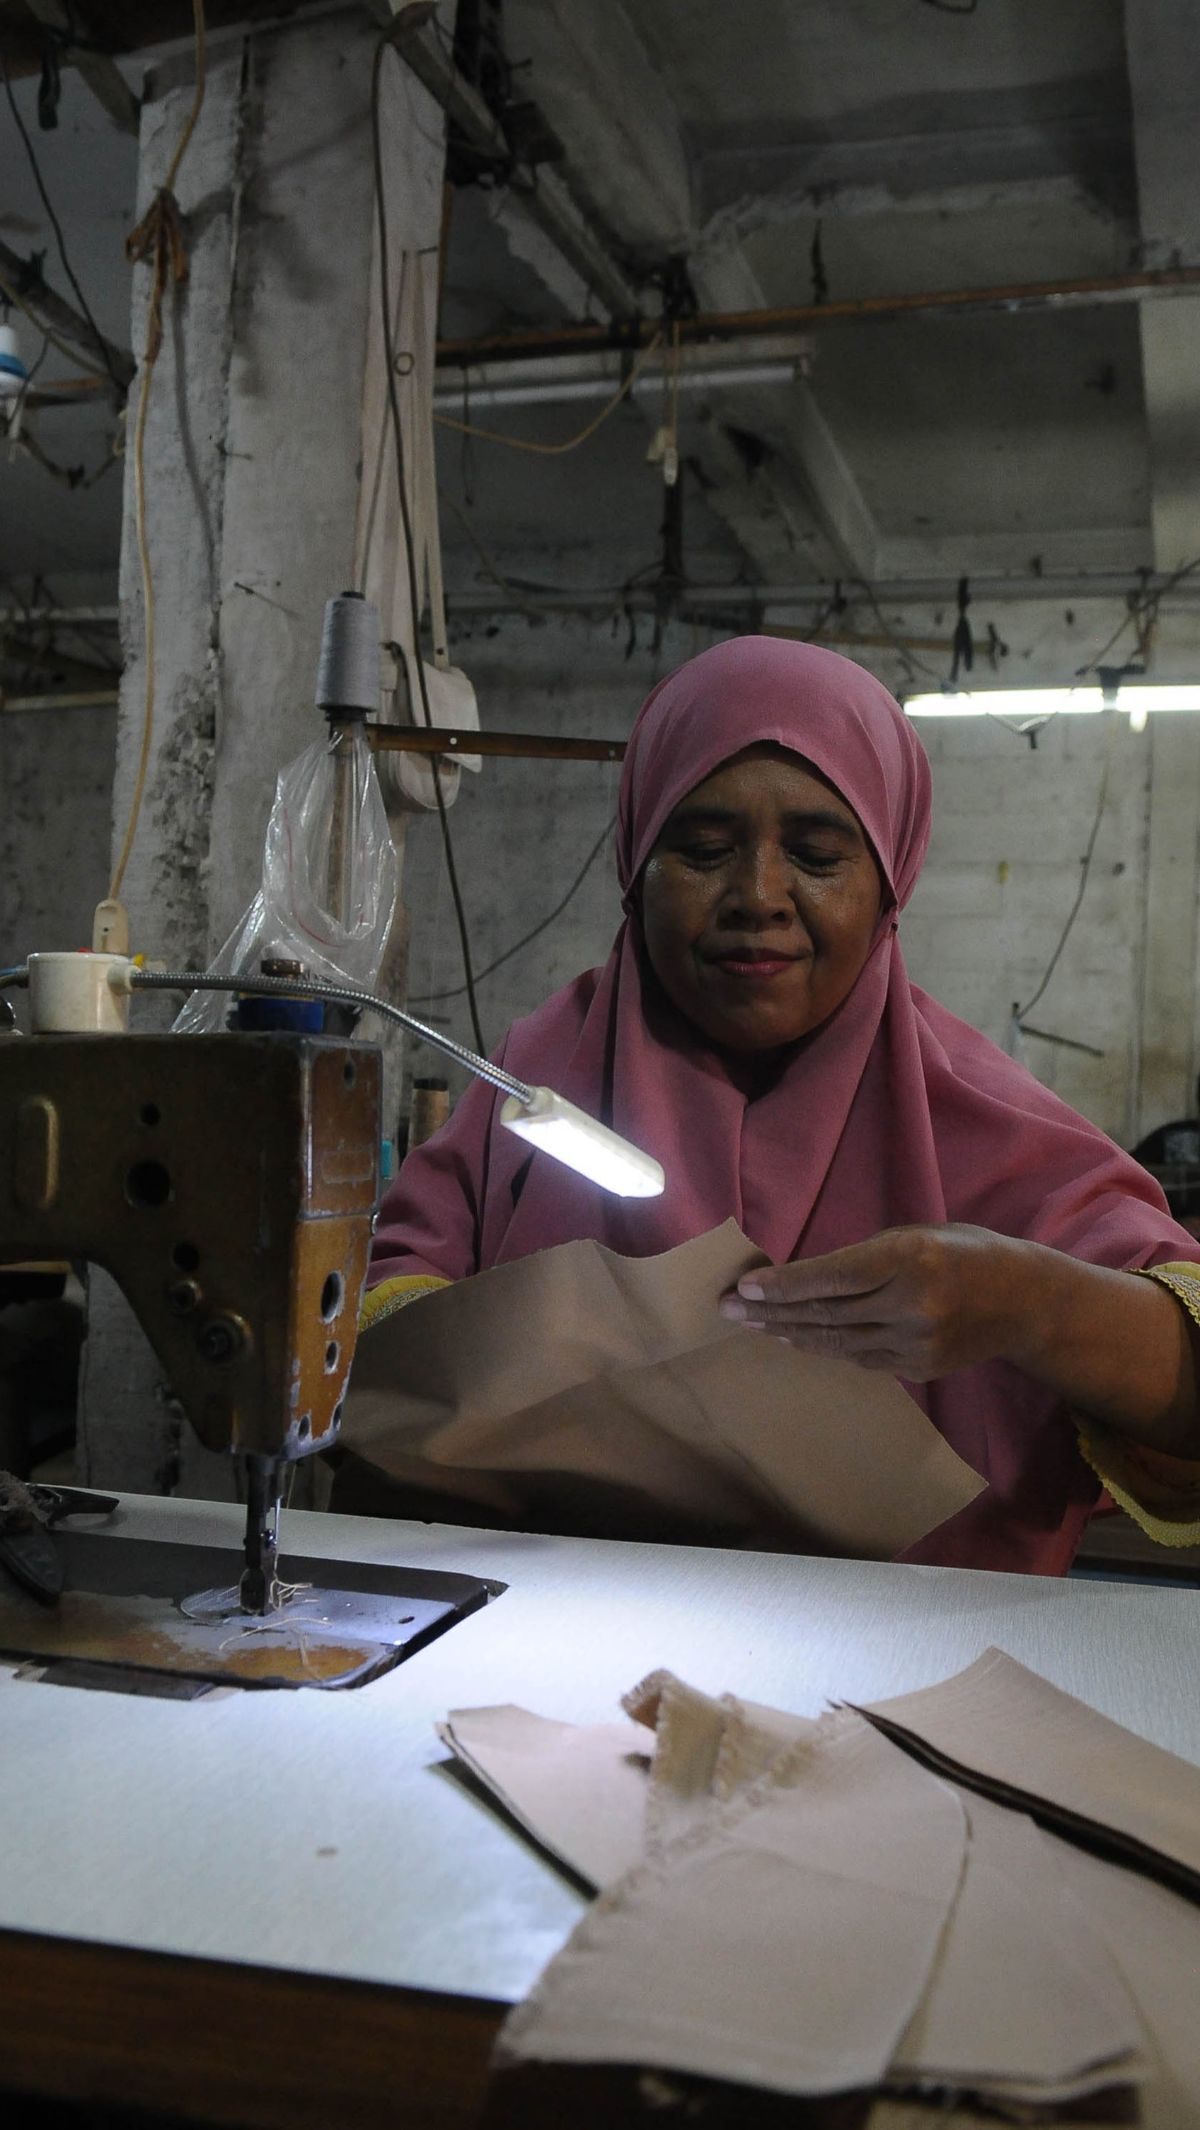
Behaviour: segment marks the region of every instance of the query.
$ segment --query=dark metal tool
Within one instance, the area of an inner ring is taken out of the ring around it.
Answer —
[[[64,1589],[64,1565],[61,1552],[50,1533],[53,1526],[68,1515],[107,1515],[118,1507],[118,1498],[83,1489],[25,1482],[9,1472],[0,1471],[0,1567],[6,1568],[21,1588],[48,1607],[56,1604]]]

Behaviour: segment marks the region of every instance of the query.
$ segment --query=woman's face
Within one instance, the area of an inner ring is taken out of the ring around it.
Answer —
[[[819,775],[786,750],[763,743],[732,758],[688,794],[669,817],[642,873],[641,921],[651,964],[671,1002],[717,1046],[739,1053],[768,1052],[794,1042],[826,1021],[850,992],[869,954],[881,910],[882,884],[875,857],[853,810]]]

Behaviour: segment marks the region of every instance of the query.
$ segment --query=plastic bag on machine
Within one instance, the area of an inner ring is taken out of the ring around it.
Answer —
[[[396,901],[395,855],[371,749],[363,731],[349,729],[314,743],[280,773],[266,834],[260,889],[210,966],[210,974],[258,975],[263,956],[300,961],[315,979],[373,990],[380,968]],[[230,1003],[226,993],[192,992],[173,1025],[176,1032],[211,1033],[224,1028]],[[341,873],[344,919],[329,909],[331,844],[341,777],[348,781],[342,815],[348,829]]]

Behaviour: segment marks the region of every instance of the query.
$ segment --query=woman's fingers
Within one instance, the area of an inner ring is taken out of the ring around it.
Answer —
[[[814,1258],[796,1260],[780,1266],[757,1268],[738,1281],[738,1296],[751,1302],[786,1303],[820,1301],[868,1294],[883,1285],[895,1272],[900,1253],[896,1246],[906,1231],[889,1231],[858,1244]]]

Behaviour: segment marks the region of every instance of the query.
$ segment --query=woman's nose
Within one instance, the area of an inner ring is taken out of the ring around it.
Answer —
[[[743,854],[730,886],[730,901],[736,909],[761,920],[770,920],[778,915],[791,916],[790,871],[784,853],[771,844],[748,848]]]

